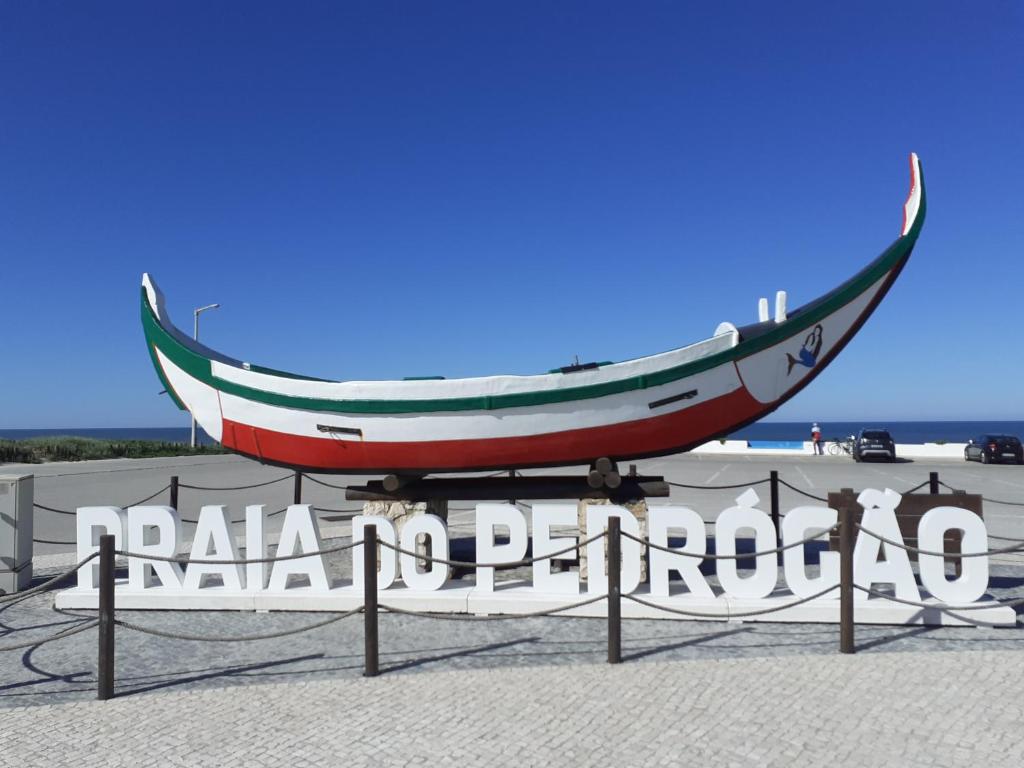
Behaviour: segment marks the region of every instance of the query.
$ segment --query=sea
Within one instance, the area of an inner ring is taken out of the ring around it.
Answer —
[[[1024,436],[1024,421],[906,421],[863,420],[859,421],[818,421],[825,440],[840,438],[855,434],[862,428],[877,428],[888,429],[897,443],[953,442],[962,443],[981,434],[990,433]],[[143,428],[76,428],[54,429],[0,429],[0,438],[13,440],[43,436],[76,436],[116,440],[153,440],[182,443],[189,443],[190,427],[147,427]],[[768,441],[793,441],[810,439],[811,422],[758,422],[732,433],[730,439]],[[200,429],[197,438],[202,445],[215,442]]]

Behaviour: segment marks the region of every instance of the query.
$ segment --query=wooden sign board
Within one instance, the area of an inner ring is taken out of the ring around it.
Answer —
[[[969,494],[961,491],[946,494],[904,494],[896,510],[896,517],[905,543],[911,547],[918,547],[917,532],[921,517],[929,510],[937,507],[950,506],[968,510],[983,518],[982,498],[980,494]],[[828,492],[828,507],[838,510],[844,507],[853,510],[854,521],[859,524],[863,515],[863,508],[857,501],[858,493],[850,489],[842,489],[840,492]],[[961,550],[961,532],[952,528],[945,534],[943,551],[950,554],[958,554]],[[830,550],[839,551],[839,534],[836,530],[830,536]],[[947,558],[947,562],[955,563],[957,574],[960,570],[960,558]],[[908,552],[912,561],[917,561],[917,552]]]

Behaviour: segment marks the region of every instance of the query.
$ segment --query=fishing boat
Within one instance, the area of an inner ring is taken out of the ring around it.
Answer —
[[[846,345],[879,304],[907,262],[922,228],[926,203],[919,159],[910,155],[911,183],[900,236],[876,259],[843,284],[793,311],[786,311],[786,293],[778,292],[772,314],[767,299],[760,299],[758,323],[739,327],[723,321],[710,339],[666,352],[616,363],[576,364],[538,375],[500,375],[459,379],[423,378],[395,381],[331,381],[283,372],[229,358],[193,340],[172,324],[159,288],[148,274],[142,277],[141,312],[146,341],[155,369],[170,396],[180,408],[189,410],[203,430],[229,450],[271,464],[319,472],[422,474],[586,464],[602,460],[616,461],[682,452],[766,416],[810,383]]]

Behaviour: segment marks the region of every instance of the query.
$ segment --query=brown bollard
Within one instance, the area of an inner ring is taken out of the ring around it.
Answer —
[[[936,495],[940,493],[939,484],[939,474],[936,470],[929,473],[929,495]]]
[[[115,536],[107,534],[100,536],[99,589],[98,657],[97,674],[97,700],[108,700],[114,698],[115,658],[115,612],[114,595],[115,573]]]
[[[607,576],[608,585],[607,604],[608,632],[608,664],[621,664],[621,540],[620,519],[614,516],[609,518],[607,531],[608,539],[608,553]]]
[[[782,547],[780,526],[779,507],[779,476],[777,470],[770,470],[770,504],[771,518],[775,533],[776,547]],[[783,554],[781,551],[777,553],[777,564],[781,566],[783,563]]]
[[[855,540],[852,509],[845,505],[839,509],[840,531],[840,652],[847,654],[855,653],[854,634],[854,578],[853,557]]]
[[[170,495],[169,502],[171,507],[177,511],[178,507],[179,476],[175,475],[170,477]]]
[[[373,677],[379,674],[378,604],[377,575],[377,526],[372,524],[365,526],[363,534],[364,607],[364,677]]]
[[[303,503],[301,502],[302,490],[302,472],[296,471],[294,475],[294,486],[293,503],[297,505]]]

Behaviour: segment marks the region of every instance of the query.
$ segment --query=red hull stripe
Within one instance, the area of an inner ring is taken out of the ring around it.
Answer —
[[[298,459],[305,468],[389,471],[412,470],[451,471],[581,463],[604,456],[615,458],[657,453],[701,441],[732,425],[749,420],[771,408],[753,398],[742,387],[727,395],[663,416],[611,425],[520,437],[414,442],[374,442],[298,436],[248,425],[224,419],[222,441],[225,447],[270,463],[295,464]]]

